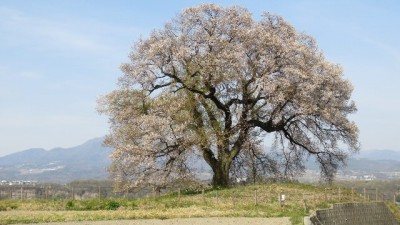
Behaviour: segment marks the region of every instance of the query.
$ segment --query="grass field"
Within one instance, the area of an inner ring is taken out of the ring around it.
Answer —
[[[279,184],[270,184],[251,186],[243,186],[219,190],[215,189],[202,191],[187,190],[157,197],[153,197],[137,199],[102,199],[80,200],[0,200],[0,224],[30,223],[72,221],[82,221],[134,219],[146,219],[155,218],[159,219],[199,217],[290,217],[293,224],[302,224],[302,217],[319,208],[328,208],[334,203],[341,202],[360,201],[364,200],[358,194],[352,193],[350,189],[287,183]],[[388,203],[391,210],[395,212],[396,217],[400,220],[400,213],[397,207],[392,203]],[[280,202],[278,196],[285,195],[285,202]]]

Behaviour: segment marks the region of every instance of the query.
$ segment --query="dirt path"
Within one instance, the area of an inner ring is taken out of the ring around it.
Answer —
[[[38,223],[34,225],[291,225],[289,218],[245,218],[241,217],[235,218],[217,218],[193,218],[171,219],[160,220],[158,219],[134,220],[124,220],[102,221],[93,221],[71,222],[44,223]]]

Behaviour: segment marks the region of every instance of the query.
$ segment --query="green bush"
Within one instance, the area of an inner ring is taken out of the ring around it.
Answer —
[[[66,205],[66,209],[69,210],[73,210],[75,205],[73,200],[68,200],[70,201],[67,201]]]
[[[121,205],[120,201],[112,199],[102,200],[104,199],[91,199],[89,200],[71,200],[67,201],[65,208],[67,210],[78,210],[76,211],[85,210],[114,210],[118,209]]]
[[[81,202],[83,207],[82,206],[81,210],[98,210],[102,208],[98,206],[102,204],[101,203],[100,200],[96,199],[92,199],[90,200],[84,200]]]
[[[137,203],[135,201],[131,201],[129,202],[130,204],[129,203],[130,209],[137,209],[138,207]]]
[[[105,208],[103,209],[108,210],[116,210],[120,207],[120,203],[114,200],[110,200],[105,204]]]

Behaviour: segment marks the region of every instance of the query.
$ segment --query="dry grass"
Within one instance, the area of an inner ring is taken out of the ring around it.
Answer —
[[[254,186],[240,187],[220,190],[194,191],[182,192],[179,198],[177,192],[156,198],[130,199],[114,199],[100,200],[96,199],[84,201],[60,200],[27,200],[23,201],[13,200],[0,200],[0,206],[4,211],[0,212],[0,224],[28,223],[74,221],[116,220],[133,219],[142,219],[159,218],[157,219],[200,217],[290,217],[293,224],[301,224],[303,216],[318,208],[325,208],[336,202],[350,202],[352,198],[351,190],[341,188],[339,200],[339,188],[332,188],[327,189],[324,187],[299,184],[267,184]],[[279,194],[284,194],[286,199],[282,205],[278,200]],[[395,207],[390,208],[396,211],[397,216],[400,215],[399,210]],[[360,197],[354,195],[355,201],[361,201]],[[103,209],[117,209],[115,210],[101,210]]]

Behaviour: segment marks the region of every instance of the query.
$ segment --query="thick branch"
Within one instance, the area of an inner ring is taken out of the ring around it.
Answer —
[[[272,120],[271,119],[266,122],[263,122],[259,120],[253,119],[251,120],[248,121],[248,124],[252,125],[250,126],[258,127],[267,132],[270,133],[277,131],[280,131],[284,129],[284,123],[285,122],[281,121],[277,124],[274,124]]]
[[[210,143],[208,143],[208,140],[204,131],[205,127],[204,122],[202,118],[201,112],[199,112],[199,111],[196,106],[195,106],[193,110],[195,125],[196,123],[196,133],[198,133],[198,136],[202,138],[204,142],[200,144],[200,149],[206,162],[213,168],[217,163],[217,158],[216,160],[214,153],[211,151],[212,150],[205,145]]]
[[[167,82],[169,83],[162,84],[158,84],[156,85],[152,84],[152,89],[150,90],[149,91],[150,94],[158,89],[165,87],[166,87],[172,84],[174,82]]]

